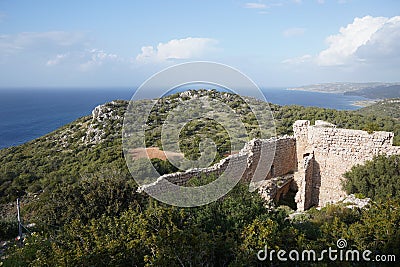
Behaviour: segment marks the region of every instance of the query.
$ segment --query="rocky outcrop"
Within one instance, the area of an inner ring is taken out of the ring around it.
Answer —
[[[126,107],[127,101],[113,101],[102,105],[100,105],[94,108],[92,112],[92,118],[87,128],[86,133],[82,138],[82,141],[86,144],[95,144],[103,142],[105,140],[110,140],[110,135],[115,135],[121,132],[122,127],[123,123],[123,115]]]
[[[365,208],[369,203],[371,199],[369,198],[365,198],[361,199],[356,197],[354,194],[351,194],[339,200],[345,204],[346,204],[346,207],[351,208]]]

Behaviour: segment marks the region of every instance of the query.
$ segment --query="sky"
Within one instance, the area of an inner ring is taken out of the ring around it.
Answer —
[[[167,1],[145,0],[126,1],[74,0],[0,0],[0,88],[27,87],[136,87],[157,72],[175,64],[193,61],[211,61],[229,65],[243,72],[261,87],[288,87],[329,82],[400,82],[400,0],[252,0],[248,1],[234,0],[171,0]]]

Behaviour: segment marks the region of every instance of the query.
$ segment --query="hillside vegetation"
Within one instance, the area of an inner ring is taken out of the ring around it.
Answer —
[[[20,146],[0,150],[0,203],[6,203],[29,193],[40,193],[44,190],[53,188],[56,184],[63,183],[72,184],[89,174],[97,173],[105,169],[114,168],[127,173],[122,151],[121,134],[124,113],[128,104],[128,101],[114,101],[100,107],[94,117],[90,116],[81,118],[47,135]],[[333,123],[342,128],[391,131],[395,133],[394,143],[400,146],[400,124],[395,120],[377,113],[342,111],[312,107],[292,106],[281,106],[270,104],[276,122],[276,135],[292,134],[292,126],[295,121],[301,119],[307,119],[312,123],[316,120],[323,120]],[[216,161],[230,153],[229,137],[227,133],[218,128],[219,126],[212,121],[195,120],[186,125],[181,134],[180,145],[182,150],[187,156],[195,158],[199,151],[200,136],[212,137],[218,148]],[[163,99],[158,104],[158,108],[153,110],[149,117],[149,126],[146,132],[146,146],[157,146],[162,149],[160,138],[163,121],[167,114],[176,104],[181,99],[177,93]],[[256,129],[257,121],[249,108],[244,106],[240,97],[228,94],[229,98],[225,100],[230,106],[240,114],[242,119],[247,126],[248,137],[243,137],[243,142],[258,136]],[[223,97],[222,93],[214,91],[205,91],[201,94],[208,94],[214,97]],[[252,99],[262,110],[268,108],[266,103]],[[142,105],[149,105],[154,103],[150,100],[141,100]]]
[[[327,83],[315,84],[293,88],[290,88],[290,90],[296,90],[316,92],[331,93],[335,93],[340,94],[362,96],[368,98],[375,99],[379,99],[396,98],[400,97],[400,83],[390,83],[374,82],[362,83],[340,82],[336,82],[334,83]]]
[[[375,253],[387,253],[399,255],[400,235],[398,224],[400,220],[400,204],[397,194],[385,196],[382,192],[386,190],[388,182],[374,183],[375,193],[370,193],[370,187],[365,192],[361,184],[370,179],[357,169],[348,174],[350,192],[371,196],[374,201],[368,210],[350,210],[341,205],[328,206],[320,211],[314,210],[290,220],[286,219],[291,209],[284,207],[271,210],[264,206],[263,199],[256,193],[250,193],[246,184],[240,183],[226,196],[211,204],[195,208],[180,208],[164,205],[142,193],[136,193],[137,186],[126,166],[122,150],[122,132],[123,115],[128,105],[128,101],[113,101],[95,109],[92,116],[83,117],[47,135],[20,146],[0,150],[0,200],[2,204],[0,216],[0,240],[9,240],[15,238],[15,207],[9,208],[17,197],[21,197],[24,222],[36,224],[22,249],[11,242],[0,261],[5,266],[193,266],[252,266],[260,263],[255,254],[266,245],[272,249],[310,249],[321,250],[336,244],[336,240],[344,237],[353,248],[369,249]],[[395,131],[395,142],[400,145],[400,126],[397,120],[380,114],[295,106],[280,106],[271,104],[278,135],[291,134],[293,122],[299,119],[324,120],[345,128]],[[180,101],[186,101],[198,96],[222,99],[241,116],[249,136],[243,138],[243,142],[259,135],[254,115],[240,97],[230,94],[204,90],[187,95],[179,93],[162,98],[152,111],[146,133],[146,145],[162,148],[160,141],[160,130],[167,113]],[[190,123],[181,135],[181,150],[187,155],[194,157],[199,153],[197,133],[203,137],[209,135],[220,148],[217,157],[221,158],[230,153],[229,138],[213,121],[197,120]],[[369,174],[385,178],[384,173],[398,173],[398,164],[388,163],[382,173],[380,159],[376,159],[378,163],[366,165]],[[169,162],[154,158],[155,167],[162,173],[177,171]],[[261,110],[267,108],[267,104],[250,98]],[[141,100],[140,105],[153,105],[155,100]],[[203,181],[190,181],[200,185]]]
[[[345,188],[348,193],[359,193],[366,197],[374,199],[396,198],[400,198],[400,155],[393,155],[389,157],[385,157],[384,155],[376,156],[373,161],[368,161],[363,165],[354,166],[351,171],[345,174],[346,181]]]
[[[391,99],[388,99],[380,101],[370,106],[368,106],[358,110],[357,112],[361,114],[367,115],[374,115],[384,117],[389,117],[397,120],[398,122],[400,119],[400,98],[395,98]]]
[[[380,86],[369,87],[353,91],[347,92],[346,91],[345,95],[356,95],[366,97],[366,98],[377,99],[397,98],[400,97],[400,84],[395,84],[397,85],[378,85]]]

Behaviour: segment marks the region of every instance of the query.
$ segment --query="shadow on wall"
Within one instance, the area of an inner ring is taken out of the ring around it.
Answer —
[[[297,186],[295,182],[293,181],[292,180],[289,187],[290,187],[288,191],[279,198],[277,202],[276,201],[277,206],[282,206],[282,205],[290,207],[293,211],[297,210],[297,204],[295,201],[295,197],[297,193]]]
[[[310,208],[314,206],[318,206],[319,204],[320,193],[321,181],[320,166],[318,162],[314,159],[313,170],[312,189],[312,197],[311,204]]]

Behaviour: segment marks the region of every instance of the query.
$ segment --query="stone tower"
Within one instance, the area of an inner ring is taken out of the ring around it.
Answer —
[[[336,128],[333,124],[322,121],[316,121],[315,125],[311,126],[309,121],[301,120],[295,122],[293,126],[294,134],[296,141],[297,165],[297,171],[294,176],[294,181],[297,186],[298,191],[295,198],[298,210],[304,210],[314,206],[325,206],[326,204],[336,202],[346,195],[342,188],[343,174],[348,171],[354,166],[358,164],[363,164],[366,160],[370,160],[375,156],[381,154],[389,155],[400,154],[400,147],[393,146],[393,140],[394,134],[390,132],[377,132],[369,133],[365,131]]]

